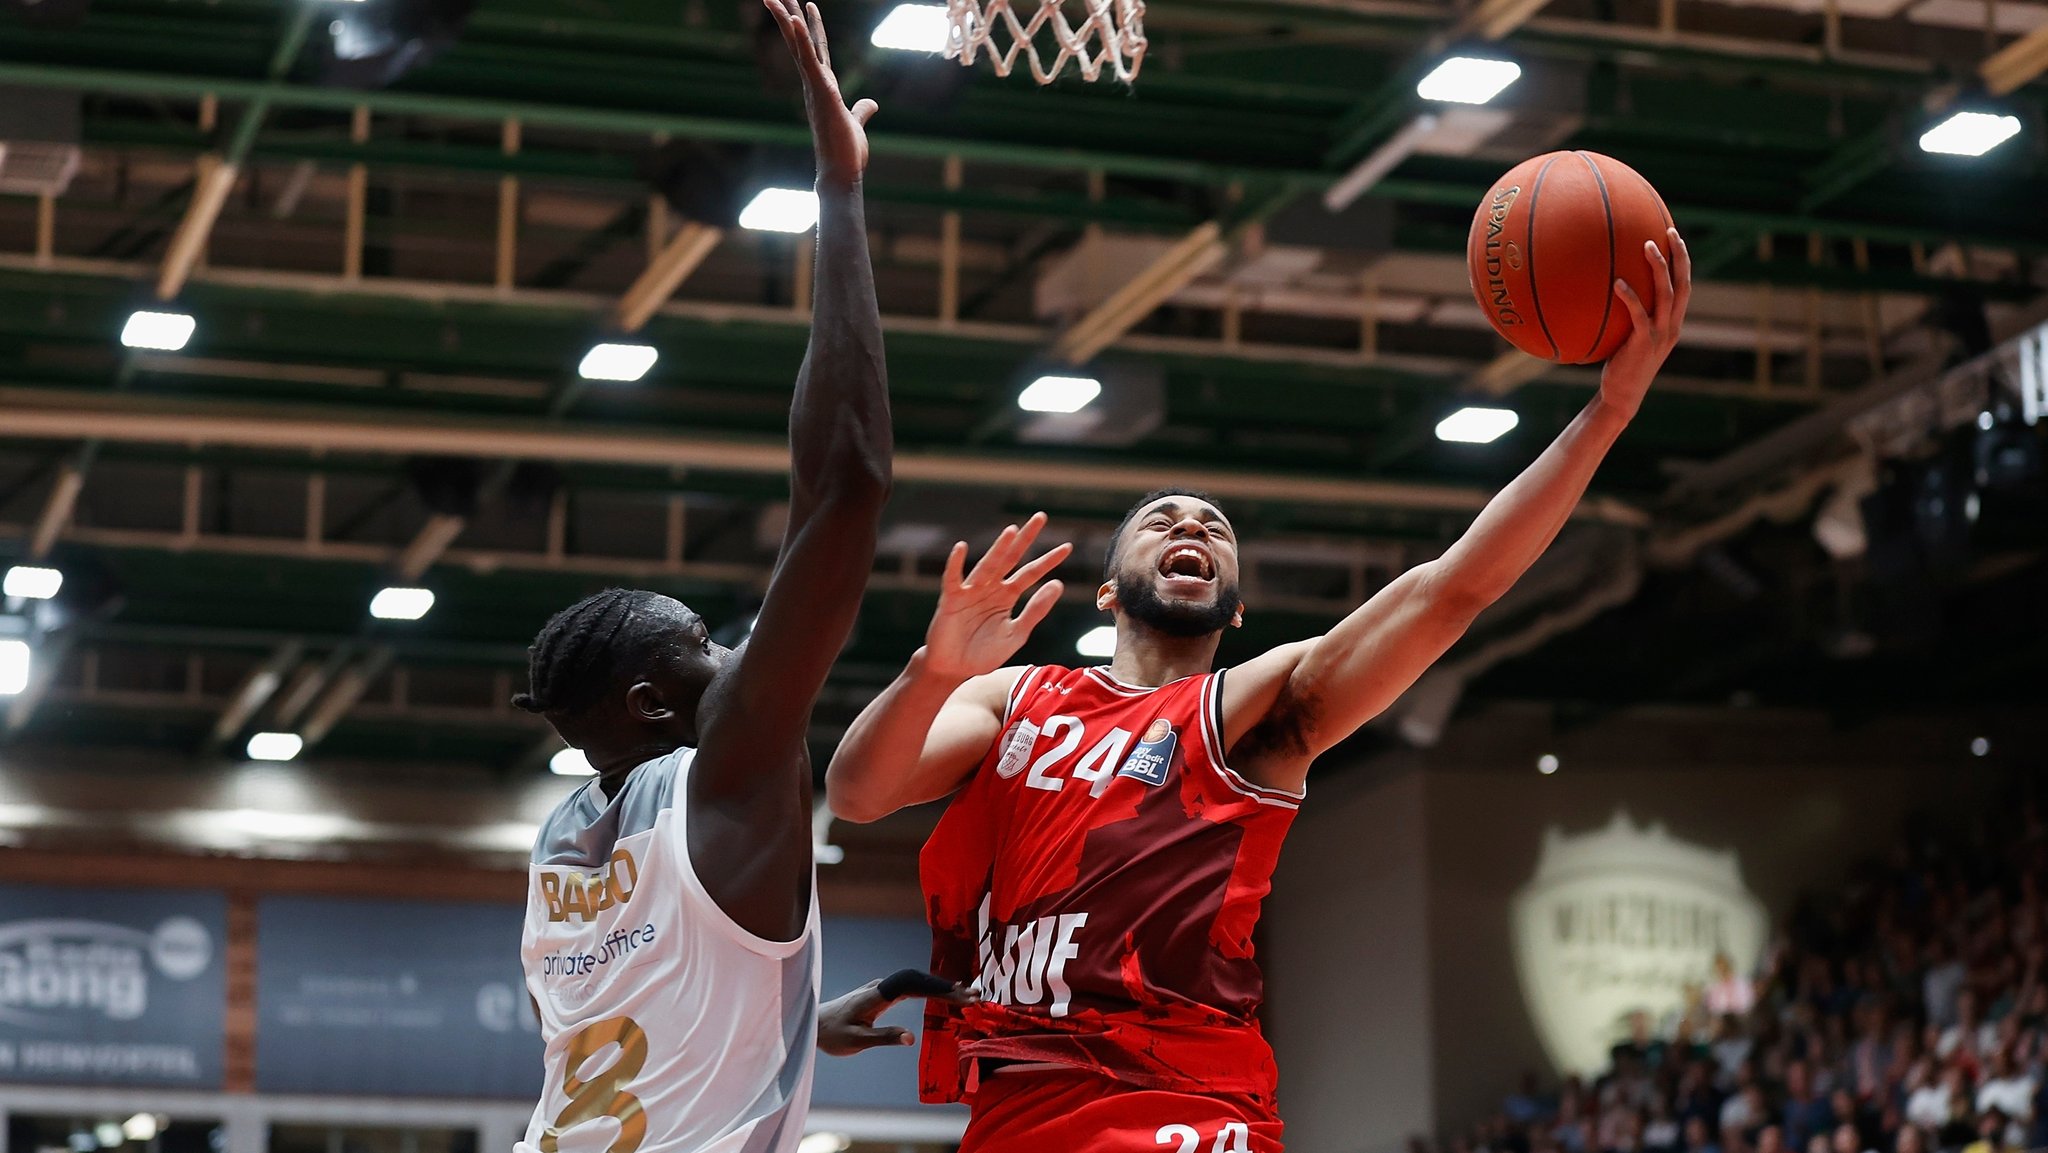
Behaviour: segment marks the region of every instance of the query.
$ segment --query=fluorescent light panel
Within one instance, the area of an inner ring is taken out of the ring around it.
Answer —
[[[1421,98],[1433,101],[1480,105],[1488,103],[1521,75],[1520,66],[1510,61],[1468,57],[1451,57],[1444,61],[1418,83],[1416,91]]]
[[[0,590],[5,596],[39,600],[47,600],[56,596],[63,582],[63,575],[58,569],[33,566],[14,566],[7,571]]]
[[[553,774],[563,776],[595,776],[595,770],[581,750],[573,748],[564,748],[552,756],[549,763],[550,770]]]
[[[1107,658],[1113,656],[1116,648],[1117,633],[1115,625],[1103,625],[1092,629],[1082,635],[1076,642],[1076,650],[1079,655],[1094,658]]]
[[[1964,111],[1955,114],[1921,135],[1919,143],[1922,150],[1930,153],[1971,157],[1981,156],[2021,131],[2021,122],[2016,116]]]
[[[1100,382],[1092,378],[1073,376],[1047,375],[1038,378],[1021,393],[1017,402],[1022,410],[1034,412],[1068,414],[1076,412],[1090,404],[1101,392]]]
[[[128,318],[121,335],[121,342],[125,347],[163,351],[178,351],[184,348],[195,331],[196,321],[192,316],[179,313],[148,311],[136,311]]]
[[[937,53],[946,49],[951,30],[946,5],[906,3],[895,6],[873,31],[870,41],[874,46],[894,50]]]
[[[283,762],[295,759],[303,749],[303,739],[295,733],[277,732],[258,732],[251,737],[245,750],[250,760]]]
[[[1446,442],[1481,444],[1490,443],[1515,428],[1520,420],[1513,410],[1500,408],[1467,406],[1443,418],[1434,429],[1437,438]]]
[[[375,595],[370,606],[371,615],[377,619],[410,621],[422,619],[433,607],[436,598],[430,589],[404,587],[387,587]]]
[[[658,359],[658,351],[648,344],[599,343],[590,349],[580,363],[578,371],[582,378],[590,380],[633,382],[642,379]]]
[[[805,232],[817,223],[819,212],[817,196],[813,189],[767,188],[759,192],[739,215],[740,227],[752,230],[797,233]]]
[[[17,695],[27,687],[31,665],[31,651],[27,643],[19,640],[0,640],[0,696]]]

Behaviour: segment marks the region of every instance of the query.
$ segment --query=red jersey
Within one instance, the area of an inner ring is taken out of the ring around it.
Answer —
[[[1271,1102],[1278,1075],[1257,1023],[1264,981],[1254,958],[1253,931],[1300,794],[1257,787],[1230,770],[1221,753],[1221,671],[1150,688],[1120,683],[1104,669],[1027,668],[1012,691],[1002,734],[975,775],[953,799],[921,853],[920,874],[935,939],[933,970],[953,980],[977,980],[985,1000],[966,1009],[929,1002],[921,1067],[921,1094],[926,1101],[960,1101],[973,1087],[977,1060],[1059,1063],[1151,1088],[1250,1094]]]

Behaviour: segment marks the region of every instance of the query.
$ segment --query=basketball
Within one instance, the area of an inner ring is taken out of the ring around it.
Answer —
[[[1617,350],[1633,327],[1630,315],[1611,287],[1617,278],[1627,281],[1648,308],[1653,306],[1652,267],[1643,250],[1644,241],[1654,241],[1669,259],[1666,230],[1674,225],[1658,192],[1634,169],[1605,155],[1583,151],[1558,151],[1527,159],[1497,180],[1478,208],[1468,239],[1468,270],[1475,295],[1492,327],[1523,352],[1547,360],[1581,365],[1605,360]]]

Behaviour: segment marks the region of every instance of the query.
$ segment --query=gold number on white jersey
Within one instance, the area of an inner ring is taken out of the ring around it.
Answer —
[[[569,1101],[544,1131],[538,1144],[541,1153],[559,1153],[559,1136],[575,1126],[607,1116],[619,1121],[619,1133],[604,1153],[635,1153],[646,1135],[647,1122],[640,1099],[622,1088],[640,1073],[648,1057],[648,1040],[642,1028],[630,1018],[622,1016],[593,1022],[569,1038],[562,1089]],[[608,1046],[616,1045],[619,1050],[608,1066],[586,1082],[577,1076],[585,1064]]]

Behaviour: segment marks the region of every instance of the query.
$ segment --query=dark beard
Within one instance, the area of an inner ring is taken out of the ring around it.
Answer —
[[[1116,601],[1128,617],[1154,630],[1178,638],[1197,638],[1219,633],[1233,622],[1242,603],[1236,584],[1221,585],[1215,603],[1207,606],[1161,599],[1151,578],[1137,579],[1119,573],[1115,580]]]

